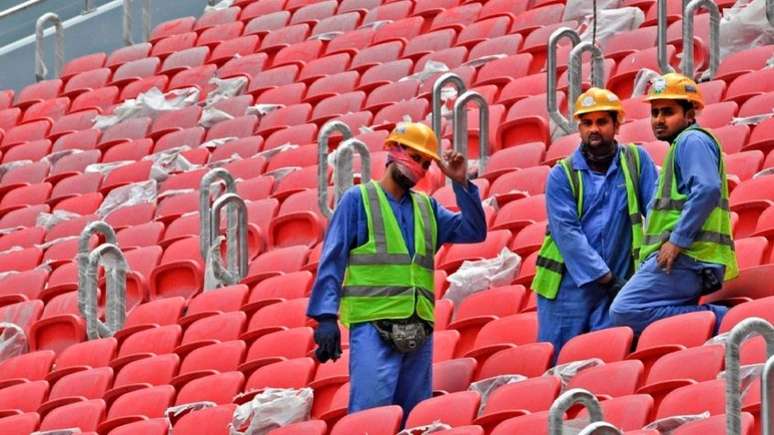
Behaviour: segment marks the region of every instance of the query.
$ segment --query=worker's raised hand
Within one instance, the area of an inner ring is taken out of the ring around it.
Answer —
[[[681,251],[680,247],[671,243],[672,242],[666,241],[662,246],[658,254],[657,260],[657,264],[668,274],[670,273],[674,262]]]
[[[442,160],[437,162],[438,166],[445,175],[454,181],[465,186],[467,185],[467,161],[461,153],[451,150],[446,150],[443,154]]]

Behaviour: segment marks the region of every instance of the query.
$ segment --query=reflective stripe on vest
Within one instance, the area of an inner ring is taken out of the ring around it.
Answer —
[[[679,221],[687,196],[678,191],[675,173],[675,158],[677,146],[682,135],[692,132],[701,132],[712,138],[720,156],[718,169],[722,184],[721,196],[716,207],[711,211],[691,245],[680,252],[698,261],[725,265],[725,280],[731,279],[738,275],[738,268],[731,231],[728,197],[728,189],[722,151],[719,141],[710,131],[694,126],[682,131],[671,145],[665,158],[658,185],[658,197],[654,202],[646,223],[645,236],[640,258],[642,262],[659,249],[663,243],[669,240],[672,232]]]
[[[623,172],[627,194],[627,208],[632,230],[632,245],[631,252],[635,270],[643,238],[642,217],[638,194],[639,188],[640,164],[638,148],[633,143],[623,147],[623,151],[619,155],[619,163]],[[548,231],[547,232],[536,261],[536,273],[531,286],[533,290],[545,298],[554,299],[558,291],[565,268],[562,255],[558,247]],[[583,209],[583,184],[580,172],[572,169],[572,156],[559,162],[564,170],[577,204],[578,219],[581,220]]]
[[[368,239],[366,243],[351,250],[343,284],[340,317],[345,325],[382,319],[410,317],[415,311],[423,319],[433,322],[434,288],[434,256],[436,240],[436,224],[428,196],[420,193],[410,192],[413,208],[415,241],[414,246],[414,258],[410,257],[398,223],[382,189],[377,182],[373,181],[359,187],[366,213],[368,228]]]

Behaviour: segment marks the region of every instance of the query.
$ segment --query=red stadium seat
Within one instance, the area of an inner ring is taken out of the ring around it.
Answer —
[[[480,399],[479,393],[472,391],[462,391],[425,400],[416,405],[410,413],[406,421],[405,425],[410,428],[430,424],[437,420],[449,425],[453,427],[471,424],[477,413],[479,405]]]
[[[104,418],[106,409],[105,402],[101,399],[83,401],[72,404],[62,406],[52,410],[41,420],[39,431],[45,431],[57,429],[78,428],[82,431],[96,431],[99,423]]]
[[[515,417],[548,410],[560,392],[561,383],[557,377],[549,376],[542,376],[503,386],[492,392],[483,411],[473,422],[478,425],[490,430],[505,420]]]
[[[628,354],[633,338],[633,333],[631,329],[627,327],[617,327],[591,332],[577,336],[567,342],[558,355],[557,364],[562,364],[573,361],[577,361],[592,358],[598,358],[608,363],[624,359]]]

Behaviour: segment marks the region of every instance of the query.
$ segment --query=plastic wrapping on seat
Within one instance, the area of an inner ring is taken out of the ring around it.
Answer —
[[[126,100],[114,109],[112,115],[96,116],[94,120],[94,128],[104,130],[128,119],[144,117],[154,118],[160,112],[179,110],[197,103],[200,96],[200,90],[195,87],[177,89],[164,93],[156,87],[138,95],[135,99],[130,99]]]
[[[56,210],[51,213],[46,213],[44,212],[39,214],[36,220],[36,226],[45,228],[47,231],[62,222],[67,221],[81,217],[81,215],[63,210]]]
[[[568,363],[557,365],[548,370],[545,375],[558,377],[560,379],[562,386],[562,391],[564,391],[572,379],[581,371],[589,368],[601,366],[605,364],[604,361],[598,358],[593,358],[584,360],[574,361]]]
[[[740,382],[740,395],[743,399],[754,385],[761,383],[761,377],[764,368],[764,364],[752,364],[740,366],[739,374]],[[717,379],[723,379],[727,380],[726,370],[718,372]]]
[[[231,120],[235,117],[226,112],[221,110],[214,107],[205,107],[202,111],[201,117],[198,122],[198,125],[205,128],[209,128],[221,122]]]
[[[731,8],[725,10],[720,22],[720,58],[724,59],[728,55],[759,46],[774,44],[774,28],[769,24],[766,14],[766,0],[740,0]]]
[[[241,280],[236,276],[223,265],[220,253],[221,246],[225,243],[226,237],[222,235],[217,237],[213,244],[209,247],[205,261],[205,268],[203,292],[211,291],[223,287],[236,284]]]
[[[229,8],[234,5],[234,0],[221,0],[221,1],[213,5],[209,4],[205,6],[204,11],[205,14],[209,12],[224,10]]]
[[[643,427],[643,430],[656,430],[662,433],[669,433],[681,426],[692,422],[706,419],[710,417],[710,413],[706,411],[700,414],[672,416],[656,420]]]
[[[103,175],[103,177],[108,176],[112,171],[121,167],[129,165],[136,162],[129,160],[123,160],[107,163],[94,163],[89,165],[84,169],[84,173],[99,173]]]
[[[26,352],[28,348],[28,341],[24,330],[18,325],[14,323],[4,321],[0,321],[0,329],[3,329],[0,333],[0,362],[5,360],[22,354]]]
[[[0,179],[2,179],[5,174],[17,168],[33,164],[33,161],[29,160],[17,160],[0,165]]]
[[[78,428],[68,428],[66,429],[59,429],[47,431],[37,431],[32,433],[31,435],[71,435],[84,433]]]
[[[473,261],[464,261],[457,271],[447,278],[451,285],[443,297],[453,301],[456,307],[461,303],[463,299],[471,294],[493,287],[509,285],[518,274],[523,259],[518,254],[511,252],[508,248],[504,248],[495,258]]]
[[[484,413],[489,396],[498,388],[504,385],[520,382],[528,379],[528,377],[517,374],[507,374],[492,377],[473,382],[469,386],[469,390],[476,391],[480,394],[481,398],[478,414],[480,416]]]
[[[144,157],[143,160],[149,160],[154,163],[152,168],[151,177],[159,183],[159,178],[166,178],[170,173],[185,172],[200,168],[200,166],[192,163],[185,158],[184,153],[193,149],[189,146],[185,145],[184,146],[167,149]]]
[[[229,427],[229,435],[264,435],[273,429],[293,423],[309,420],[313,398],[313,392],[312,388],[292,389],[282,389],[268,388],[259,394],[251,401],[240,406],[234,411],[233,420]]]
[[[238,76],[233,78],[223,79],[215,77],[211,78],[209,82],[210,84],[215,86],[215,90],[208,93],[205,102],[206,107],[209,107],[219,102],[242,94],[248,84],[248,78],[243,76]]]
[[[169,434],[173,435],[173,430],[172,425],[179,419],[186,414],[204,409],[213,408],[219,406],[215,403],[210,401],[202,401],[198,402],[193,402],[169,407],[165,410],[164,415],[169,422],[170,423]]]
[[[155,180],[149,180],[143,182],[130,184],[111,190],[97,211],[98,215],[104,218],[114,211],[124,207],[147,203],[154,203],[157,197],[157,184]]]
[[[581,22],[589,16],[594,14],[594,4],[585,0],[568,0],[565,5],[563,18],[562,21],[576,21]],[[596,5],[599,11],[618,8],[621,4],[623,0],[598,0]]]
[[[442,431],[452,429],[452,426],[443,423],[439,421],[434,421],[432,424],[410,428],[407,428],[398,433],[397,435],[424,435]]]
[[[659,72],[646,68],[641,68],[636,75],[634,80],[634,84],[632,94],[632,98],[644,95],[649,87],[652,81],[656,78],[662,76]]]
[[[641,24],[645,21],[645,15],[641,9],[634,7],[627,7],[615,9],[605,9],[600,7],[597,13],[597,25],[596,36],[597,44],[604,45],[604,40],[621,32],[631,31],[639,28]],[[586,29],[580,36],[582,41],[592,41],[593,37],[594,19],[594,15],[589,15],[584,22]]]
[[[744,117],[733,117],[731,121],[731,125],[756,125],[774,117],[774,108],[772,108],[772,113],[766,113],[760,114]]]

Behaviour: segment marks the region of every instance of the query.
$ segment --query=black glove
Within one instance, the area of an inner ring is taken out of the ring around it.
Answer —
[[[324,363],[330,359],[335,361],[341,356],[341,341],[340,332],[336,316],[329,315],[317,316],[318,325],[314,334],[314,339],[318,347],[314,352],[319,362]]]
[[[612,301],[615,297],[622,288],[626,284],[626,280],[621,279],[613,275],[613,278],[605,285],[605,289],[607,294]]]

